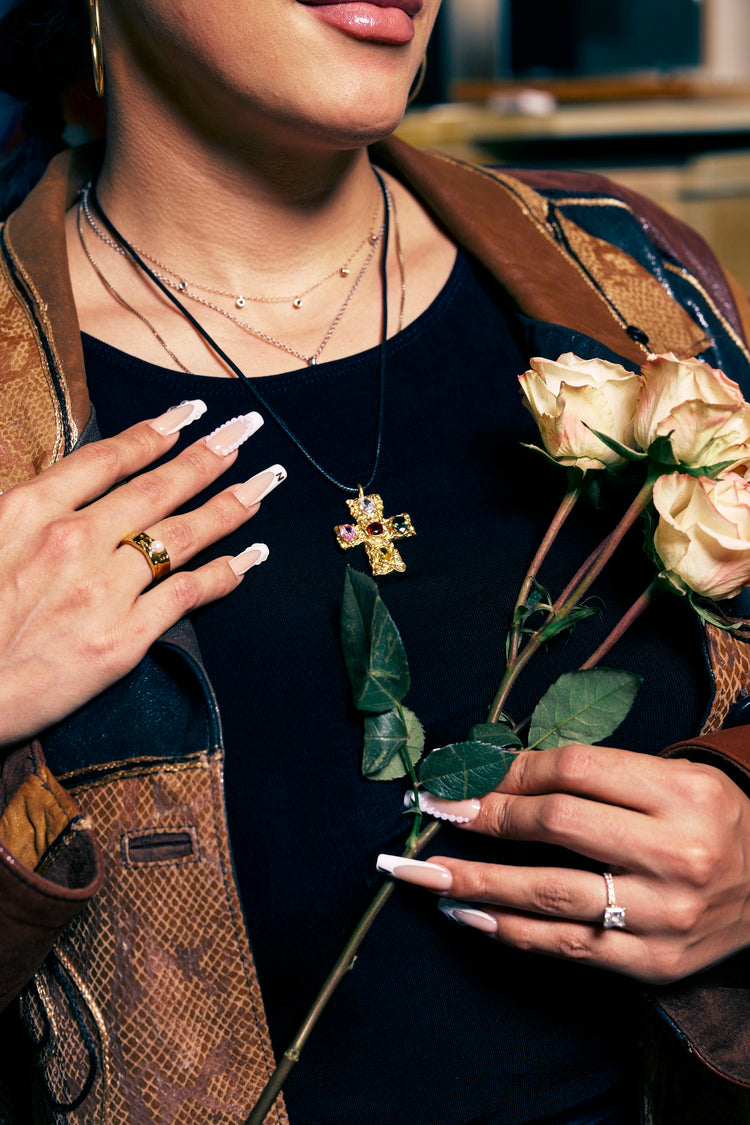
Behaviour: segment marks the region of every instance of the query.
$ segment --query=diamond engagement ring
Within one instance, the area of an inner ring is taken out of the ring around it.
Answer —
[[[621,929],[626,929],[626,908],[616,904],[613,875],[606,871],[603,875],[606,887],[607,899],[607,904],[604,910],[602,921],[602,925],[604,929],[610,929],[614,928]]]
[[[126,536],[120,540],[118,546],[127,545],[135,548],[145,557],[151,569],[153,582],[158,582],[165,578],[169,575],[171,567],[169,555],[163,542],[150,536],[144,531],[139,531]]]

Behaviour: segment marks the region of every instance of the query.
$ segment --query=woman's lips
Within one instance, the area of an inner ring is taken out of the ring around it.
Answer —
[[[383,0],[368,2],[361,0],[351,0],[341,3],[312,3],[302,0],[321,19],[330,25],[359,40],[392,45],[405,45],[414,38],[414,27],[412,19],[422,7],[421,0],[395,0],[394,6],[383,6]]]

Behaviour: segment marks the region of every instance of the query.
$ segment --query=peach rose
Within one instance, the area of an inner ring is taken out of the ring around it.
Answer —
[[[531,359],[531,369],[519,377],[524,399],[538,426],[542,440],[549,454],[561,464],[585,470],[620,464],[623,459],[595,436],[592,429],[602,433],[623,445],[632,447],[635,406],[641,381],[639,376],[619,365],[599,360],[583,360],[571,353],[565,353],[555,361],[539,358]]]
[[[642,450],[648,450],[657,437],[669,436],[674,457],[681,464],[691,467],[706,467],[723,462],[740,463],[750,458],[750,407],[745,401],[739,386],[721,372],[696,359],[680,360],[671,354],[650,357],[642,369],[642,383],[635,416],[635,438]]]
[[[718,480],[675,473],[657,478],[652,499],[660,517],[654,536],[654,545],[669,578],[677,585],[713,599],[732,597],[750,582],[750,484],[737,473],[730,472]]]

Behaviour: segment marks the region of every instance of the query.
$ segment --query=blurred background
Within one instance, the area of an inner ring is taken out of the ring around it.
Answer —
[[[750,0],[445,0],[430,49],[425,85],[399,133],[412,143],[486,163],[596,170],[648,195],[701,231],[724,263],[750,289]]]
[[[652,197],[702,232],[727,267],[750,289],[750,0],[445,0],[429,51],[425,82],[399,133],[412,143],[485,163],[586,169],[603,172]],[[20,108],[0,94],[0,155],[11,147],[19,129]],[[72,123],[66,139],[75,144],[86,132]],[[14,0],[0,0],[1,15]]]

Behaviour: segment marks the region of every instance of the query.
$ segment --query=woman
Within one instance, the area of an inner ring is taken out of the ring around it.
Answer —
[[[360,718],[352,711],[336,633],[346,558],[334,545],[346,498],[382,492],[389,513],[407,509],[417,533],[399,545],[408,569],[381,586],[413,664],[409,702],[427,725],[429,747],[462,737],[492,699],[503,638],[486,623],[507,621],[524,568],[554,509],[558,477],[518,451],[534,435],[514,388],[531,355],[572,351],[639,364],[650,350],[699,354],[747,385],[748,360],[738,305],[708,251],[673,221],[591,177],[502,177],[389,145],[368,149],[396,128],[437,14],[438,0],[382,4],[200,3],[196,0],[102,0],[100,16],[108,131],[105,148],[61,156],[3,229],[4,379],[0,721],[5,758],[3,993],[21,993],[17,1083],[7,1086],[7,1120],[29,1120],[29,1084],[21,1067],[33,1055],[36,1120],[115,1123],[243,1122],[377,882],[375,855],[403,847],[402,784],[373,785],[359,776]],[[443,832],[435,864],[393,873],[459,900],[457,917],[477,933],[450,926],[427,893],[404,886],[374,928],[357,965],[333,1000],[270,1119],[296,1122],[629,1123],[637,1120],[638,982],[670,983],[729,958],[747,945],[749,803],[732,772],[746,745],[737,731],[676,750],[696,757],[714,747],[724,767],[645,756],[700,731],[713,691],[694,618],[677,598],[656,608],[617,650],[617,665],[645,675],[638,706],[617,734],[621,749],[561,748],[518,761],[497,792],[468,808],[464,831]],[[583,625],[511,702],[520,717],[561,670],[576,667],[598,642],[601,623]],[[649,571],[635,540],[601,589],[606,619],[616,620]],[[588,513],[572,523],[545,580],[562,584],[608,524]],[[602,865],[612,869],[629,927],[604,931]]]

